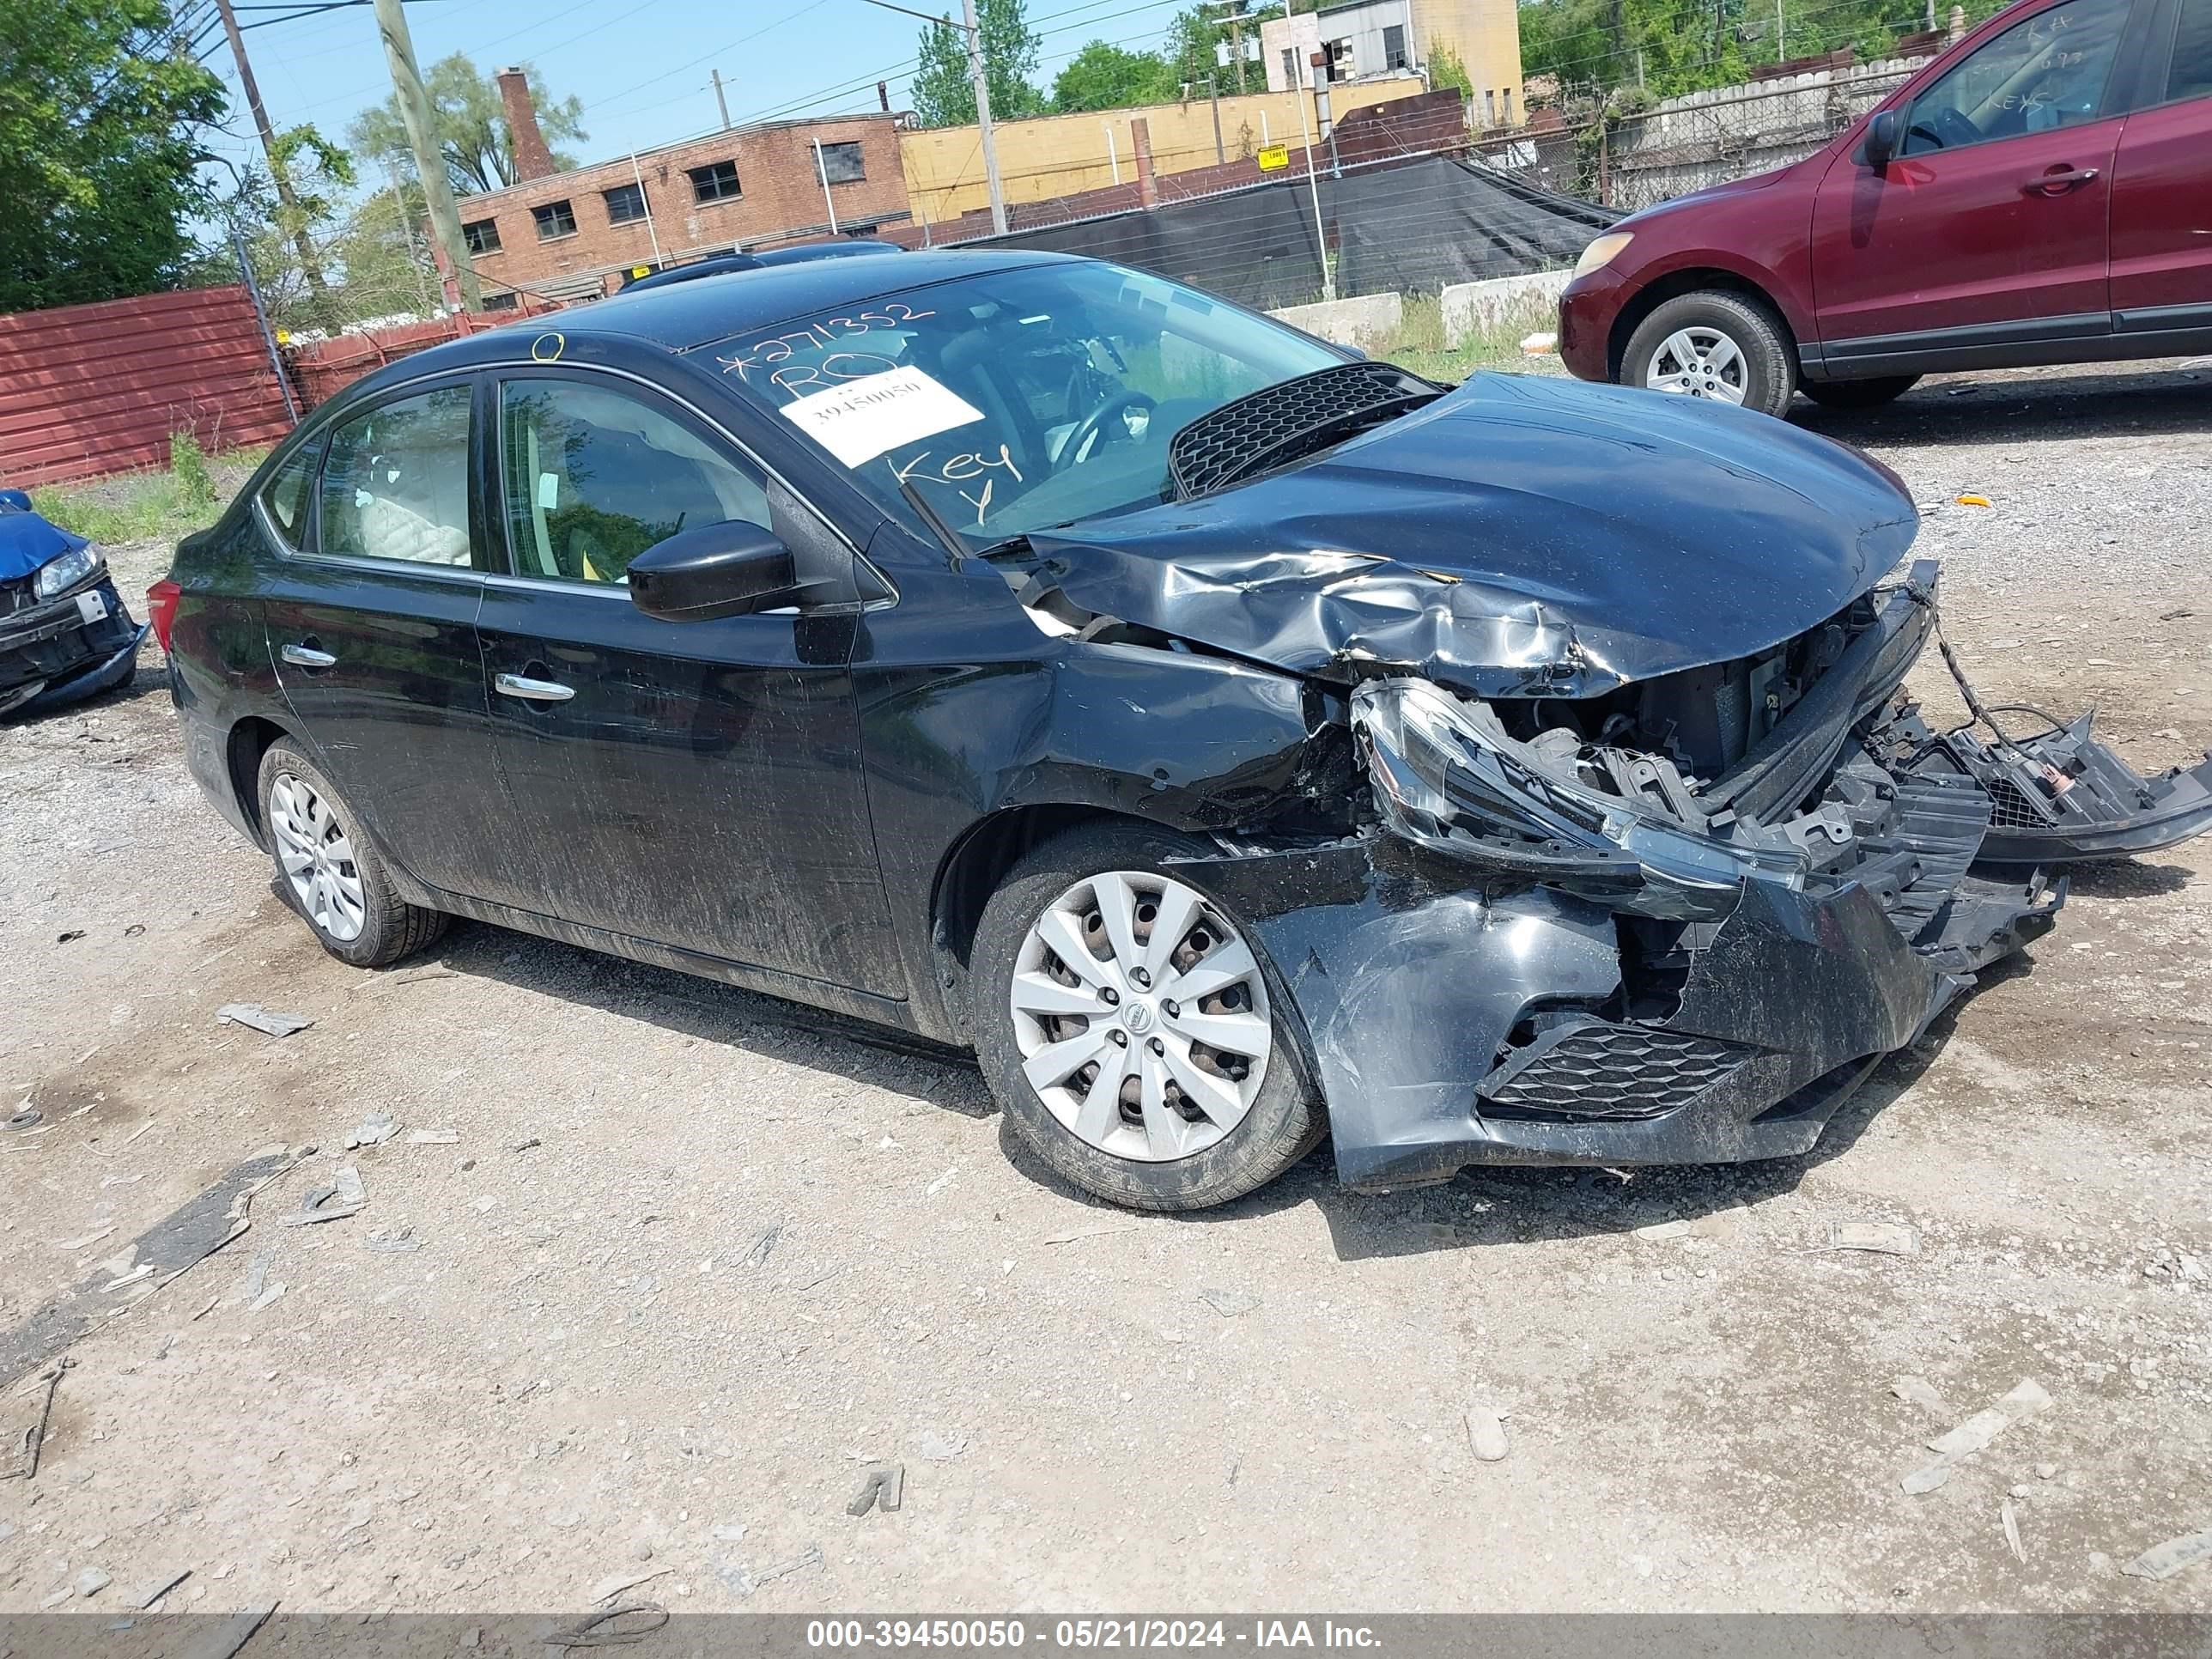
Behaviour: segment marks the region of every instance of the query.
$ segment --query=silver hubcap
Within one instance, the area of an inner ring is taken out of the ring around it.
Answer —
[[[1644,384],[1650,390],[1715,399],[1741,405],[1747,394],[1745,359],[1734,340],[1716,327],[1694,325],[1676,331],[1664,339],[1648,366]]]
[[[1195,890],[1157,874],[1111,871],[1076,884],[1040,915],[1024,941],[1012,983],[1011,1004],[1025,1078],[1055,1118],[1081,1139],[1119,1158],[1158,1163],[1188,1157],[1219,1141],[1240,1123],[1261,1088],[1273,1042],[1268,1003],[1257,959],[1237,932]]]
[[[349,837],[325,799],[308,784],[287,772],[278,773],[270,793],[270,817],[283,872],[304,910],[319,929],[342,943],[358,938],[365,924],[365,896]]]

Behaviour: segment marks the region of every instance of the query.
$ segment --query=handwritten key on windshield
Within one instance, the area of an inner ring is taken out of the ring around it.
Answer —
[[[933,452],[925,450],[902,462],[890,461],[895,483],[902,486],[910,481],[949,486],[976,511],[975,527],[981,527],[994,494],[994,479],[987,475],[994,471],[1004,471],[1017,484],[1026,481],[1012,458],[1009,447],[1001,442],[994,458],[986,452],[963,452],[947,454],[930,465]],[[982,480],[980,494],[971,494],[959,486],[979,478]]]

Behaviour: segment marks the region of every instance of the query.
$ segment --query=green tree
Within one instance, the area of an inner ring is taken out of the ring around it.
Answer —
[[[1471,78],[1462,59],[1452,48],[1440,41],[1431,41],[1426,60],[1431,88],[1437,90],[1450,89],[1459,91],[1464,99],[1471,95],[1473,89]]]
[[[1052,103],[1054,112],[1063,113],[1115,109],[1171,100],[1178,97],[1181,85],[1174,67],[1154,53],[1130,52],[1099,39],[1085,45],[1060,70],[1053,85]]]
[[[1046,100],[1029,78],[1036,70],[1040,53],[1039,36],[1029,27],[1024,0],[977,0],[978,31],[994,121],[1045,112]],[[921,30],[911,93],[916,122],[924,128],[957,125],[975,122],[977,112],[969,71],[965,31],[953,26],[949,15]]]
[[[434,127],[447,163],[452,188],[457,195],[496,190],[517,182],[511,135],[495,80],[480,72],[466,54],[454,53],[434,64],[424,76]],[[389,166],[409,178],[416,174],[415,159],[395,94],[357,118],[348,130],[349,143],[360,156]],[[550,146],[583,140],[582,105],[577,97],[553,100],[535,70],[526,70],[540,131]],[[552,159],[562,170],[577,166],[575,157],[555,147]]]
[[[221,117],[226,106],[221,83],[185,50],[169,9],[161,0],[0,0],[0,313],[138,295],[173,285],[185,276],[195,251],[190,221],[207,204],[208,189],[196,173],[203,155],[195,133]]]

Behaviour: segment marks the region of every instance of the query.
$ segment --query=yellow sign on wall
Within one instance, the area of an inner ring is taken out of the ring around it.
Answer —
[[[1279,170],[1288,167],[1290,155],[1287,145],[1271,145],[1261,149],[1257,154],[1258,167],[1263,172]]]

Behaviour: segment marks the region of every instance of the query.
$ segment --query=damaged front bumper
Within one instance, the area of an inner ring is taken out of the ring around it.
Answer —
[[[56,706],[106,690],[128,676],[148,628],[133,619],[108,576],[62,599],[0,617],[0,714]]]
[[[1934,567],[1923,564],[1856,619],[1833,659],[1749,749],[1713,775],[1690,776],[1662,750],[1636,750],[1540,721],[1516,739],[1493,707],[1408,677],[1370,678],[1352,693],[1351,720],[1383,832],[1292,850],[1250,850],[1212,864],[1206,879],[1260,934],[1303,1015],[1344,1182],[1368,1188],[1443,1178],[1468,1164],[1722,1163],[1802,1153],[1881,1057],[1911,1042],[1987,966],[2050,929],[2067,892],[2059,864],[2168,844],[2212,825],[2212,766],[2144,780],[2090,737],[2087,718],[2028,741],[1930,731],[1898,687],[1936,627]]]
[[[1540,885],[1487,891],[1450,860],[1386,836],[1312,849],[1230,858],[1207,866],[1206,880],[1260,934],[1304,1018],[1342,1182],[1363,1188],[1442,1180],[1474,1164],[1621,1164],[1732,1162],[1802,1153],[1881,1056],[1909,1043],[1973,981],[1971,971],[1942,969],[1900,936],[1873,891],[1856,884],[1819,896],[1759,878],[1741,883],[1731,910],[1676,962],[1659,960],[1605,902]],[[2037,876],[2005,883],[1966,878],[1962,896],[2007,916],[1990,945],[2007,952],[2050,928],[2064,884]]]

